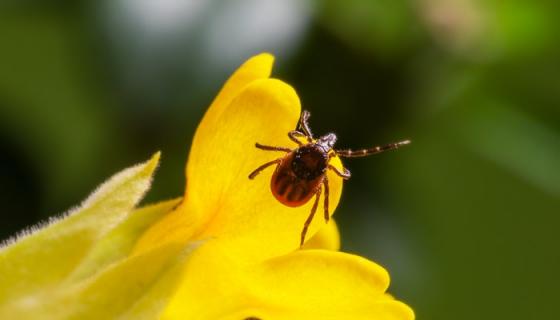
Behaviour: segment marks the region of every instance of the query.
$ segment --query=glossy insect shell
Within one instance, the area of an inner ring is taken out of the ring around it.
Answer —
[[[298,148],[287,154],[276,168],[271,180],[271,190],[276,199],[286,206],[297,207],[306,203],[313,197],[323,181],[328,163],[329,158],[327,152],[321,146],[314,144],[309,144]]]

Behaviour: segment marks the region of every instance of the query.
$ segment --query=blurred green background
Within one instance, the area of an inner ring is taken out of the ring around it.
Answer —
[[[556,319],[560,263],[560,58],[560,1],[441,0],[342,0],[320,1],[282,0],[101,0],[93,1],[3,0],[0,4],[0,198],[2,206],[0,238],[4,239],[25,227],[73,207],[109,175],[149,157],[155,150],[163,150],[163,160],[147,202],[180,196],[184,183],[183,169],[193,132],[211,100],[232,71],[249,56],[266,50],[276,55],[275,75],[296,87],[305,108],[312,112],[311,125],[316,133],[336,132],[339,136],[338,147],[362,147],[408,138],[414,140],[411,146],[368,159],[356,159],[345,162],[353,172],[335,216],[340,223],[344,250],[364,255],[388,268],[392,276],[391,292],[414,307],[419,319]]]

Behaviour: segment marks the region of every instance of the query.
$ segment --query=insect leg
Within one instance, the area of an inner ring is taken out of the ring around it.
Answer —
[[[310,116],[310,115],[309,111],[305,110],[302,113],[300,120],[300,126],[303,131],[303,132],[308,138],[308,140],[310,143],[313,137],[313,136],[308,124],[308,120]]]
[[[310,140],[308,136],[307,136],[303,133],[296,130],[293,130],[288,133],[289,138],[293,141],[300,146],[304,145],[303,144],[298,138],[299,137],[305,137],[309,143],[310,141]]]
[[[280,163],[282,159],[280,158],[266,163],[260,166],[251,173],[250,172],[249,179],[253,179],[262,171],[268,167],[272,165]]]
[[[324,198],[324,219],[327,224],[330,218],[329,211],[329,188],[328,179],[326,175],[325,176],[323,182],[324,187],[325,191]]]
[[[316,193],[316,196],[315,201],[311,210],[311,212],[304,224],[304,226],[301,234],[300,247],[303,246],[305,240],[305,236],[307,232],[309,226],[312,221],[318,206],[319,201],[321,193],[321,188],[319,187]]]
[[[268,151],[274,151],[291,152],[292,150],[293,149],[283,147],[279,147],[263,145],[258,143],[254,143],[256,148]]]
[[[372,148],[357,150],[349,150],[351,149],[343,150],[335,150],[336,154],[341,157],[345,157],[349,158],[356,157],[362,157],[366,156],[380,153],[389,150],[396,149],[402,146],[409,144],[411,140],[405,140],[395,143],[393,143],[381,146],[377,146]]]
[[[330,170],[334,171],[337,175],[341,177],[345,180],[347,180],[351,177],[351,173],[347,168],[343,168],[344,172],[339,172],[341,171],[337,168],[329,164],[328,167]]]

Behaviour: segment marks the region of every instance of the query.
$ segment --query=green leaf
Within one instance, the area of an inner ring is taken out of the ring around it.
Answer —
[[[174,291],[182,275],[181,271],[185,260],[198,245],[193,243],[186,247],[174,243],[161,246],[140,255],[131,256],[107,268],[93,277],[76,283],[63,283],[59,286],[50,290],[39,291],[16,301],[11,301],[0,310],[0,319],[115,319],[119,316],[123,319],[155,319],[165,306],[169,298]]]
[[[101,269],[129,255],[138,239],[150,225],[169,212],[180,203],[181,199],[175,199],[144,207],[136,210],[127,216],[125,220],[109,232],[95,244],[81,263],[68,278],[72,282],[81,280],[90,276]]]
[[[23,301],[38,291],[49,292],[49,288],[60,286],[61,282],[84,277],[95,270],[94,263],[106,264],[111,261],[131,243],[131,239],[119,240],[114,252],[102,249],[111,245],[101,239],[106,236],[114,239],[120,236],[110,232],[128,216],[150,187],[152,175],[157,166],[160,154],[156,153],[149,161],[122,171],[102,185],[77,208],[59,218],[25,232],[0,249],[0,311],[4,302],[18,300]],[[142,221],[131,221],[114,230],[126,230],[134,235],[134,231],[125,227],[142,226]],[[38,303],[33,300],[27,303]],[[108,257],[102,257],[105,252]],[[145,222],[151,219],[146,218]]]

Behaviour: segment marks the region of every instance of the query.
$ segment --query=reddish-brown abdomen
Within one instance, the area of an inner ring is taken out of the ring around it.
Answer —
[[[320,176],[312,180],[305,180],[297,177],[290,166],[293,159],[293,154],[288,154],[284,160],[278,165],[271,179],[271,190],[276,199],[286,206],[297,207],[307,203],[315,194],[324,176]]]

